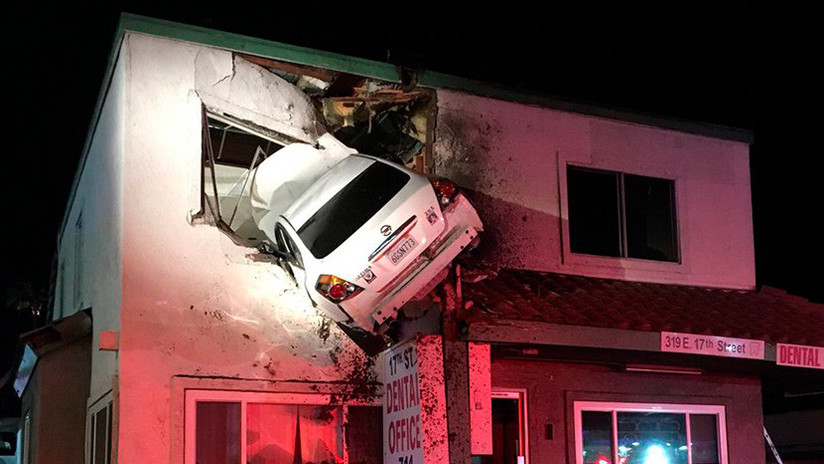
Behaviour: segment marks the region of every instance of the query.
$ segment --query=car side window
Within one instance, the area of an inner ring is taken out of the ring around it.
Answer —
[[[277,242],[277,246],[279,250],[289,255],[291,264],[303,269],[302,259],[298,249],[282,225],[278,224],[275,229],[275,237]]]

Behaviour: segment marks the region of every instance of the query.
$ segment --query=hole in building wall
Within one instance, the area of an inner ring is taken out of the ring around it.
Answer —
[[[428,135],[432,133],[434,97],[431,90],[417,88],[408,84],[390,82],[248,55],[239,55],[244,59],[273,73],[299,89],[309,97],[315,108],[318,121],[342,143],[362,153],[382,158],[421,172],[426,170],[426,155],[430,146]],[[213,114],[204,109],[203,124],[203,200],[202,215],[232,237],[238,244],[266,249],[269,244],[254,219],[250,198],[256,167],[264,160],[293,141],[287,136],[225,114]]]

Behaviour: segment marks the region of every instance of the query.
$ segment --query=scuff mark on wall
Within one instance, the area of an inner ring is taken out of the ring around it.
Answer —
[[[446,176],[461,186],[480,191],[488,189],[498,190],[502,188],[500,184],[508,181],[502,176],[496,175],[499,167],[489,154],[494,152],[503,131],[494,121],[484,117],[484,115],[451,109],[440,109],[438,117],[438,123],[436,127],[435,158],[434,167],[437,174]]]
[[[469,267],[489,267],[495,269],[506,267],[522,268],[528,265],[530,256],[539,256],[546,251],[546,247],[559,245],[551,242],[545,231],[557,228],[558,217],[517,203],[507,201],[479,191],[467,191],[466,194],[485,222],[484,238],[473,252],[476,263]],[[535,237],[543,237],[543,240],[536,240]]]

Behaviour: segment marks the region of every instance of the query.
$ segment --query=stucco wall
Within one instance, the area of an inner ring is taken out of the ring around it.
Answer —
[[[751,377],[709,374],[695,375],[633,373],[619,372],[609,367],[593,365],[505,360],[492,360],[492,388],[526,389],[530,463],[574,464],[574,432],[571,426],[573,419],[573,401],[600,401],[721,405],[725,406],[728,462],[732,464],[757,464],[765,462],[763,438],[760,379]],[[546,437],[547,424],[553,424],[553,436],[551,440]]]
[[[92,308],[93,323],[92,366],[90,401],[94,401],[112,389],[113,376],[117,373],[117,352],[97,351],[100,331],[119,331],[120,325],[121,273],[121,190],[124,123],[124,70],[121,56],[117,62],[98,120],[94,126],[90,146],[81,168],[80,175],[75,192],[69,203],[66,225],[61,234],[58,252],[59,262],[56,291],[55,318],[65,317],[85,308]]]
[[[748,155],[746,144],[479,97],[453,91],[439,90],[438,95],[438,114],[435,149],[435,171],[476,192],[476,204],[487,227],[485,237],[487,257],[503,266],[620,279],[731,288],[752,288],[754,284],[754,257]],[[674,180],[681,263],[671,263],[632,259],[607,258],[570,253],[567,226],[566,168],[568,164]]]
[[[176,398],[170,398],[170,383],[174,375],[304,382],[362,382],[371,375],[371,364],[351,342],[312,308],[307,297],[277,265],[250,259],[255,250],[239,246],[214,226],[190,221],[191,215],[200,209],[201,168],[201,102],[197,88],[203,89],[203,63],[209,63],[209,77],[216,83],[232,72],[231,53],[130,33],[125,38],[126,91],[123,202],[123,300],[120,357],[119,463],[169,462],[172,443],[177,439],[170,423]]]

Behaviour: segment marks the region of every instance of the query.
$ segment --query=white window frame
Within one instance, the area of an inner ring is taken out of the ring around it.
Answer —
[[[688,464],[692,464],[692,446],[690,432],[690,414],[712,414],[717,416],[717,435],[720,464],[728,464],[725,407],[721,405],[679,404],[661,403],[602,402],[598,401],[575,401],[574,406],[575,460],[576,464],[583,464],[582,414],[583,411],[612,412],[612,445],[617,445],[618,440],[617,433],[617,413],[624,412],[685,413]],[[613,446],[612,462],[618,462],[618,446]]]
[[[74,268],[73,291],[73,298],[74,310],[80,310],[83,305],[83,255],[84,251],[83,234],[83,230],[84,222],[83,213],[82,209],[79,213],[75,223],[74,252]]]
[[[346,404],[333,403],[331,394],[250,392],[221,390],[195,390],[187,389],[185,393],[184,422],[184,464],[196,464],[196,406],[198,402],[231,402],[240,403],[241,408],[240,423],[241,434],[240,438],[241,448],[240,462],[247,463],[246,446],[246,425],[247,404],[252,403],[265,403],[289,405],[319,405],[340,407],[342,412],[342,423],[346,424],[348,420],[348,408]],[[349,458],[345,432],[342,428],[342,442],[344,462],[348,464]]]
[[[530,462],[529,455],[529,429],[527,399],[527,393],[526,389],[497,388],[493,387],[491,395],[493,399],[509,399],[516,400],[518,404],[519,418],[519,435],[520,447],[523,454],[524,460],[522,464],[527,464]]]
[[[113,393],[110,391],[101,397],[87,408],[86,425],[86,437],[85,444],[86,448],[85,459],[86,464],[107,464],[107,462],[114,462],[113,457],[113,446],[116,429],[114,423],[114,410]],[[102,463],[95,461],[94,457],[97,421],[95,416],[102,410],[106,410],[107,426],[108,430],[106,436],[106,440],[105,449],[107,454]]]
[[[32,410],[28,408],[23,417],[21,431],[21,439],[18,445],[19,460],[21,464],[29,464],[31,461],[32,420]]]
[[[686,274],[690,272],[690,263],[687,251],[690,247],[690,238],[686,232],[683,218],[687,210],[685,184],[676,172],[661,169],[654,166],[636,166],[629,168],[619,162],[602,162],[594,164],[574,155],[560,153],[557,163],[558,187],[558,204],[562,219],[560,227],[561,241],[561,267],[609,268],[645,272],[665,273],[671,275]],[[567,176],[568,168],[602,171],[663,179],[673,181],[673,191],[674,195],[673,210],[675,222],[676,242],[678,261],[661,261],[627,257],[604,256],[573,252],[571,248],[571,239],[569,223],[569,186]]]

